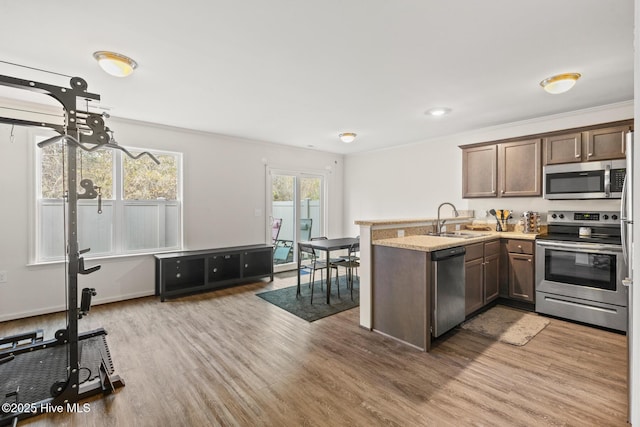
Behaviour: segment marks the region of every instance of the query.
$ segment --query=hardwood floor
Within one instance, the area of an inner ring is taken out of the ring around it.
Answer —
[[[125,380],[126,386],[110,396],[90,400],[90,413],[45,414],[26,420],[20,424],[38,426],[198,426],[213,425],[236,426],[335,426],[339,425],[444,426],[453,425],[508,426],[568,425],[585,426],[624,426],[626,422],[626,336],[551,318],[551,324],[525,346],[518,347],[494,341],[460,328],[434,344],[431,354],[422,353],[358,326],[359,312],[356,308],[309,324],[254,295],[259,291],[293,285],[295,278],[276,278],[274,283],[261,282],[221,291],[161,302],[153,297],[93,307],[89,316],[80,321],[81,331],[104,327],[117,374]],[[41,327],[47,338],[64,325],[64,317],[58,314],[0,323],[0,337]]]

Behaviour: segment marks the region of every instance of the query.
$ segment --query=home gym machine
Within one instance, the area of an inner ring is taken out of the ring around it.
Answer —
[[[98,199],[98,213],[101,208],[100,190],[90,179],[81,179],[80,186],[84,191],[78,192],[77,148],[89,152],[99,149],[118,149],[134,159],[146,154],[158,164],[157,158],[147,152],[134,156],[114,141],[110,129],[105,126],[103,115],[89,112],[87,103],[100,100],[100,95],[87,92],[87,83],[79,77],[71,77],[70,87],[62,87],[0,75],[0,85],[27,90],[51,96],[62,105],[64,118],[61,123],[49,123],[4,117],[0,117],[0,123],[52,129],[59,134],[37,144],[40,148],[57,143],[64,144],[63,156],[66,163],[66,190],[64,196],[66,200],[66,281],[67,305],[66,328],[56,331],[53,340],[44,340],[42,330],[0,338],[0,426],[17,424],[18,420],[46,412],[81,412],[83,408],[78,402],[90,396],[101,394],[106,395],[125,385],[124,381],[115,373],[106,340],[106,331],[102,328],[87,332],[78,333],[78,320],[89,312],[92,298],[96,293],[94,288],[83,288],[80,307],[78,303],[78,276],[92,273],[99,270],[100,266],[85,268],[83,255],[90,249],[79,249],[77,233],[78,227],[77,203],[79,199]],[[78,107],[85,103],[87,111],[81,111]]]

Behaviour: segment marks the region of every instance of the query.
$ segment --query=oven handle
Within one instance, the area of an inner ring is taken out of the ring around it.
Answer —
[[[595,243],[581,243],[565,242],[547,241],[543,241],[537,240],[536,244],[542,247],[552,247],[568,249],[575,250],[584,250],[604,252],[606,251],[610,252],[621,253],[622,251],[622,247],[617,245],[611,245]]]

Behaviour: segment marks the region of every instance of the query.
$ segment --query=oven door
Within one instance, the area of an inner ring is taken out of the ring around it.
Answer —
[[[622,254],[622,249],[620,245],[610,245],[606,244],[537,240],[536,245],[536,290],[544,292],[598,302],[623,306],[627,307],[627,290],[622,284],[626,269]]]

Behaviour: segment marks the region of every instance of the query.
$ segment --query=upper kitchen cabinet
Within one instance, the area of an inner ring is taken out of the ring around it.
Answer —
[[[544,138],[544,165],[582,162],[582,132],[576,132],[574,133],[557,135]]]
[[[625,133],[631,129],[630,125],[616,126],[592,129],[588,130],[548,136],[544,140],[544,165],[619,159],[625,158]]]
[[[532,140],[517,141],[467,147],[462,147],[463,159],[463,198],[494,197],[516,197],[541,196],[541,151],[542,143],[541,139],[530,139]]]
[[[625,158],[625,134],[630,130],[630,126],[620,126],[618,127],[606,128],[593,130],[586,132],[587,149],[585,155],[585,160],[590,161],[616,159]]]
[[[541,139],[531,139],[531,140],[503,143],[498,145],[498,172],[500,193],[500,197],[516,197],[539,196],[542,194],[542,174],[541,151],[542,144]]]
[[[470,148],[463,148],[463,197],[496,197],[497,193],[497,168],[498,148],[496,144]]]

